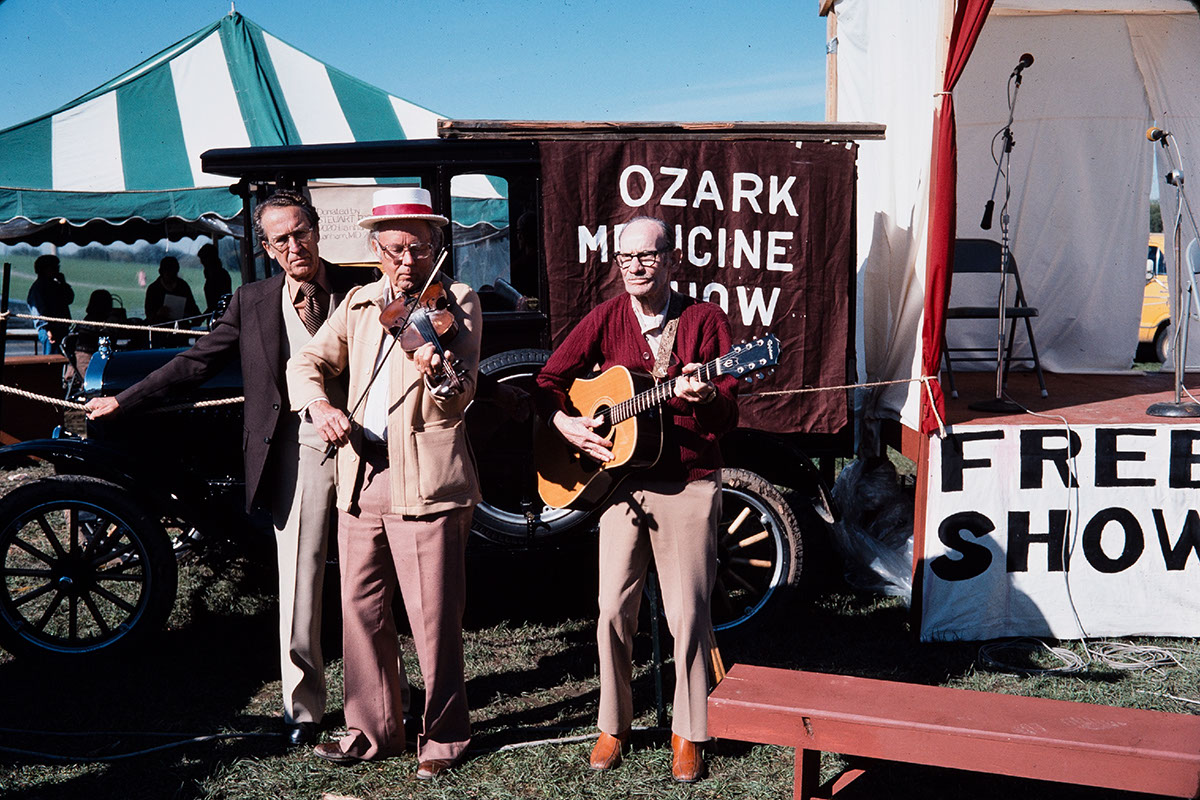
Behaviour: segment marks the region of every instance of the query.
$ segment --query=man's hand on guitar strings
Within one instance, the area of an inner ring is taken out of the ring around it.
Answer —
[[[554,427],[567,442],[586,455],[602,463],[612,460],[612,442],[596,434],[593,429],[602,424],[600,419],[577,416],[569,416],[560,410],[553,416],[551,421]]]
[[[674,385],[674,392],[675,396],[688,402],[704,404],[714,400],[717,392],[716,387],[712,384],[701,379],[697,372],[703,364],[695,363],[688,363],[683,368],[683,374],[676,379]]]

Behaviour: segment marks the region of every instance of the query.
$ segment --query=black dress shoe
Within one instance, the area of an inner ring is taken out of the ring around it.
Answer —
[[[285,731],[284,735],[289,746],[305,746],[314,744],[317,739],[317,727],[316,723],[308,722],[301,722],[297,723],[289,723],[285,724]]]

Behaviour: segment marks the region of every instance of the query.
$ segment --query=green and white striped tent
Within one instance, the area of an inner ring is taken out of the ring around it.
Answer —
[[[199,154],[213,148],[435,138],[439,115],[337,70],[279,39],[236,12],[231,13],[63,107],[0,132],[0,242],[108,243],[212,233],[239,234],[240,199],[228,191],[229,178],[202,173]],[[489,220],[490,212],[503,206],[494,187],[480,175],[454,184],[455,196],[479,199],[480,217],[502,227],[506,221]]]

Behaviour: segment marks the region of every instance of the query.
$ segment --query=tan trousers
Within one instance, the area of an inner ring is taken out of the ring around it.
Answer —
[[[329,527],[335,510],[334,460],[321,464],[323,452],[289,441],[278,445],[279,451],[272,464],[277,468],[275,499],[272,514],[276,534],[279,581],[280,639],[282,690],[285,722],[321,722],[326,706],[326,686],[320,640],[322,599]]]
[[[338,534],[342,587],[345,717],[349,733],[340,743],[344,753],[367,759],[388,757],[404,751],[402,677],[397,669],[399,648],[392,606],[397,586],[404,601],[425,686],[424,730],[418,738],[419,760],[457,760],[469,744],[470,728],[464,676],[462,621],[465,604],[465,551],[472,513],[471,507],[419,519],[386,513],[391,504],[386,464],[366,463],[356,514],[339,512]]]
[[[631,477],[620,486],[600,519],[599,560],[599,617],[597,631],[601,684],[598,727],[614,736],[629,730],[633,719],[631,683],[633,642],[643,588],[652,555],[656,566],[666,618],[673,637],[676,684],[673,703],[672,732],[691,741],[707,741],[707,703],[711,629],[710,601],[716,573],[716,531],[720,516],[721,491],[719,473],[712,478],[683,484],[643,482]]]

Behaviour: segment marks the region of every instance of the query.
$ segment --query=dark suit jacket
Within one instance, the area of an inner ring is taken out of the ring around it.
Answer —
[[[263,482],[263,473],[285,414],[291,413],[287,393],[283,352],[284,325],[281,297],[285,276],[281,273],[270,278],[241,286],[233,295],[228,308],[210,333],[200,338],[196,344],[116,397],[121,411],[131,410],[148,401],[162,400],[176,390],[198,386],[223,369],[235,355],[240,355],[245,400],[243,441],[247,511],[255,504],[269,505],[271,481]],[[354,271],[324,262],[332,292],[332,306],[338,305],[352,286],[372,277],[368,272],[357,278]]]

